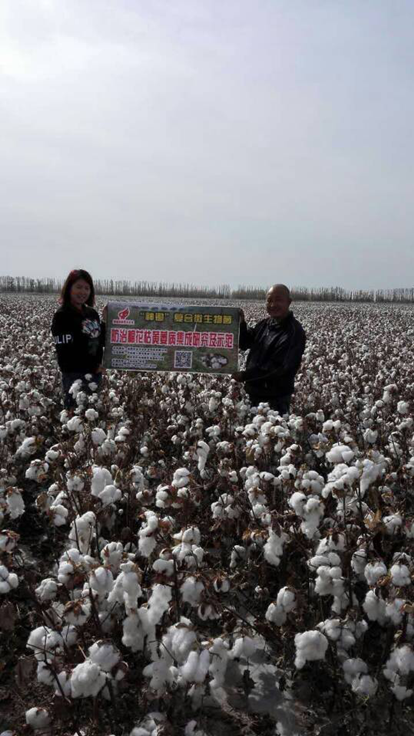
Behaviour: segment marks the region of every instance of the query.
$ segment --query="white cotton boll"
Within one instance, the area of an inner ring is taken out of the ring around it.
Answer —
[[[89,421],[94,421],[99,418],[99,413],[94,409],[92,408],[90,408],[85,411],[85,418]]]
[[[27,643],[27,648],[32,649],[37,660],[43,658],[43,652],[45,648],[45,642],[48,631],[47,627],[41,626],[31,631]]]
[[[122,496],[122,492],[117,488],[113,485],[107,485],[98,495],[98,497],[101,501],[104,507],[105,506],[118,502]]]
[[[383,517],[382,521],[385,525],[386,529],[386,533],[391,536],[393,536],[403,524],[402,518],[400,514],[394,514],[389,516]]]
[[[71,601],[65,605],[63,616],[65,620],[70,624],[81,626],[90,618],[91,612],[90,605],[89,601],[75,600],[76,601]]]
[[[25,712],[26,723],[30,726],[35,730],[44,729],[50,725],[51,721],[50,715],[46,709],[34,707]]]
[[[166,691],[168,685],[171,685],[174,680],[173,674],[169,665],[165,659],[161,658],[148,665],[142,670],[145,677],[151,677],[149,685],[151,689],[161,695]],[[149,729],[149,734],[157,733],[158,729]]]
[[[367,564],[367,553],[365,549],[358,549],[353,555],[351,561],[351,566],[353,570],[357,575],[362,577],[364,573],[365,568]]]
[[[392,566],[390,572],[392,580],[393,585],[400,587],[410,585],[411,583],[411,578],[409,568],[403,564],[397,563]]]
[[[268,539],[263,549],[265,558],[268,563],[276,567],[279,566],[281,558],[283,555],[283,548],[288,539],[288,535],[281,531],[279,535],[270,528]]]
[[[140,530],[139,535],[139,539],[138,546],[140,554],[145,557],[150,557],[154,551],[157,545],[157,539],[153,536],[148,536],[154,533],[146,529],[144,530]]]
[[[352,681],[352,690],[354,693],[363,697],[372,697],[376,694],[378,687],[378,681],[370,676],[362,674],[357,674]]]
[[[113,587],[108,596],[108,602],[110,606],[116,602],[125,604],[125,610],[138,608],[138,598],[142,596],[142,591],[139,583],[138,570],[132,561],[121,564],[120,569],[122,570],[116,579]]]
[[[98,595],[103,596],[111,592],[114,583],[113,576],[112,572],[107,568],[102,566],[92,571],[89,577],[89,582],[91,589],[95,591]]]
[[[91,492],[93,496],[98,496],[104,490],[105,486],[113,484],[113,478],[111,472],[106,468],[97,466],[93,466],[93,475],[91,485]]]
[[[190,471],[185,468],[180,468],[175,471],[173,478],[172,485],[176,488],[182,488],[188,484],[190,480]]]
[[[386,603],[386,610],[385,608],[386,617],[390,619],[395,626],[397,626],[402,622],[403,616],[403,607],[406,603],[405,599],[397,598],[392,601]]]
[[[377,596],[373,590],[369,590],[367,594],[365,600],[363,604],[363,608],[366,613],[368,617],[371,621],[377,621],[381,624],[385,623],[386,615],[386,606],[384,601]]]
[[[201,594],[204,589],[204,585],[201,581],[197,581],[195,578],[190,576],[183,583],[180,588],[181,593],[183,602],[188,603],[193,607],[198,606],[200,599]]]
[[[86,553],[89,551],[92,540],[94,538],[96,525],[96,516],[91,510],[81,516],[77,516],[71,525],[69,533],[69,539],[74,545],[78,546],[82,553]]]
[[[97,665],[105,672],[109,673],[121,660],[120,652],[111,644],[101,641],[97,641],[90,647],[88,652],[89,658],[93,663]]]
[[[265,616],[266,620],[277,625],[277,626],[281,626],[285,624],[287,619],[287,612],[283,608],[272,602],[268,607],[267,612],[266,610]]]
[[[371,444],[375,444],[377,440],[378,436],[378,431],[367,428],[365,431],[363,436],[366,443]]]
[[[307,661],[314,661],[324,659],[328,646],[328,640],[321,632],[314,630],[302,632],[295,635],[296,656],[295,661],[295,667],[299,669],[303,668]]]
[[[56,596],[59,587],[57,581],[51,578],[46,578],[41,581],[40,585],[36,588],[35,593],[39,600],[43,602],[53,600]]]
[[[62,526],[66,524],[69,513],[67,508],[60,504],[53,504],[49,510],[53,525],[57,527]]]
[[[210,648],[210,652],[211,662],[209,666],[209,672],[211,676],[210,687],[213,690],[224,686],[225,675],[229,659],[228,644],[221,638],[219,637],[213,640],[213,644]],[[245,655],[248,658],[252,656],[253,652],[249,644],[246,644]],[[257,648],[254,644],[254,650]]]
[[[49,686],[53,686],[55,682],[55,679],[52,668],[44,661],[39,661],[37,667],[36,673],[38,682]]]
[[[354,453],[347,445],[343,445],[338,443],[333,445],[330,451],[326,453],[326,459],[330,462],[334,464],[341,463],[347,463],[351,461],[354,457]]]
[[[387,574],[387,568],[385,564],[381,561],[375,561],[366,564],[364,571],[364,575],[367,581],[368,585],[372,586],[376,585],[379,579]]]
[[[231,652],[232,657],[237,658],[243,657],[247,659],[250,659],[256,651],[257,647],[255,642],[252,638],[247,636],[243,636],[235,639]]]
[[[0,551],[7,552],[9,553],[15,548],[17,543],[20,538],[18,534],[12,531],[8,530],[4,530],[3,532],[0,532]]]
[[[245,547],[239,545],[235,545],[232,550],[231,555],[230,568],[233,569],[244,562],[247,556],[247,551]]]
[[[302,516],[304,506],[306,502],[307,498],[305,494],[301,492],[297,491],[293,493],[288,502],[289,506],[294,510],[297,515]]]
[[[199,653],[195,651],[191,651],[188,656],[187,661],[179,668],[182,678],[188,682],[199,684],[203,683],[207,675],[210,664],[210,654],[208,650],[204,649]]]
[[[71,694],[74,699],[78,697],[82,698],[91,696],[95,697],[106,684],[106,676],[102,671],[99,666],[88,660],[84,660],[86,661],[76,666],[72,672],[70,683],[71,685]]]
[[[110,542],[104,546],[101,552],[101,559],[105,566],[110,568],[112,572],[117,572],[119,568],[122,561],[124,550],[123,546],[121,542]]]
[[[170,578],[174,573],[174,560],[157,559],[153,564],[153,568],[156,573],[165,575]]]
[[[208,736],[206,732],[202,729],[197,728],[197,721],[193,720],[191,720],[186,724],[184,732],[184,736]]]
[[[150,624],[154,626],[160,622],[164,614],[168,610],[172,595],[172,591],[170,587],[162,584],[157,584],[153,586],[151,596],[148,602],[147,610],[148,612],[148,619]]]
[[[391,688],[391,689],[395,696],[397,700],[401,702],[402,701],[412,696],[414,691],[405,687],[397,684],[394,684]]]
[[[350,658],[345,660],[342,665],[346,682],[349,684],[351,684],[353,680],[357,675],[366,674],[368,671],[368,667],[365,661],[359,658]]]
[[[28,457],[36,452],[36,437],[29,437],[25,438],[23,442],[16,452],[16,456]]]
[[[100,446],[104,443],[107,438],[107,436],[105,432],[102,428],[96,428],[92,430],[91,434],[92,442],[96,445]]]
[[[19,518],[25,511],[25,506],[20,490],[15,487],[7,492],[6,501],[8,509],[8,512],[12,520]]]
[[[19,581],[18,576],[14,573],[10,573],[4,565],[0,565],[0,594],[7,594],[13,589],[17,588]]]
[[[83,423],[81,417],[77,416],[73,416],[72,418],[67,421],[66,425],[70,432],[79,433],[83,430]]]
[[[397,405],[397,412],[402,415],[408,414],[410,409],[409,404],[408,402],[400,401],[399,401]]]

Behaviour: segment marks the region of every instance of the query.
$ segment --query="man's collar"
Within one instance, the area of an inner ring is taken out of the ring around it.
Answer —
[[[278,321],[274,318],[269,317],[269,327],[274,330],[284,326],[293,316],[292,310],[291,312],[290,309],[286,316],[282,319]]]

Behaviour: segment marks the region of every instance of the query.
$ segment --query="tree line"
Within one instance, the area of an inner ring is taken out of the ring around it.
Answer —
[[[257,287],[245,285],[240,285],[233,290],[227,283],[217,286],[199,286],[187,283],[177,283],[117,280],[109,279],[94,279],[95,288],[97,295],[153,297],[213,298],[239,300],[263,300],[269,287]],[[414,288],[405,288],[374,290],[347,290],[340,287],[322,287],[318,288],[294,287],[290,290],[295,301],[328,302],[414,303]],[[7,293],[33,293],[50,294],[59,293],[62,287],[63,281],[58,279],[50,278],[33,278],[22,276],[0,276],[0,292]]]

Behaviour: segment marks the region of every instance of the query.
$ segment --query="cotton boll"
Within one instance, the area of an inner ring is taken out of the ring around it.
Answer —
[[[364,571],[364,575],[367,581],[368,585],[372,586],[376,585],[379,579],[387,574],[387,568],[385,564],[381,561],[371,562],[366,564]]]
[[[187,661],[179,668],[182,678],[188,683],[193,683],[200,684],[204,682],[208,672],[210,664],[210,655],[209,651],[204,649],[199,653],[195,651],[191,651],[188,656]]]
[[[91,492],[93,496],[98,496],[104,490],[105,486],[113,484],[113,479],[112,475],[108,469],[103,467],[97,466],[93,466],[92,470],[93,474],[91,485]]]
[[[243,657],[249,659],[256,652],[257,646],[254,640],[250,637],[246,636],[242,636],[235,639],[231,652],[231,656],[234,658],[239,658]]]
[[[12,590],[18,587],[19,581],[18,576],[14,573],[10,573],[8,569],[4,565],[0,565],[0,594],[7,594]]]
[[[392,580],[393,585],[400,587],[410,585],[411,583],[411,578],[409,568],[403,564],[397,563],[392,566],[390,572]]]
[[[295,634],[295,642],[296,650],[295,667],[299,669],[303,668],[307,661],[314,661],[324,659],[328,646],[328,640],[321,632],[313,630],[301,633]]]
[[[40,585],[36,588],[35,593],[39,600],[43,602],[47,601],[52,600],[56,597],[58,589],[58,585],[57,581],[52,578],[46,578],[41,581]]]
[[[116,503],[122,496],[122,492],[117,488],[113,485],[107,485],[98,495],[99,498],[104,506]]]
[[[213,691],[224,686],[225,675],[229,659],[228,644],[221,638],[219,637],[214,639],[210,651],[211,662],[209,666],[209,672],[211,676],[210,687]],[[252,639],[250,642],[246,642],[243,648],[244,656],[248,658],[252,656],[256,648],[256,647]],[[245,641],[249,637],[244,637]]]
[[[365,600],[363,604],[363,608],[366,613],[368,617],[371,621],[377,621],[381,624],[385,623],[386,615],[386,606],[384,601],[377,596],[373,590],[369,590],[367,594]]]
[[[352,684],[353,680],[359,675],[368,673],[368,667],[365,661],[359,658],[351,658],[344,661],[342,666],[343,668],[345,679],[348,684]]]
[[[157,584],[153,586],[151,595],[149,599],[147,608],[148,612],[148,621],[154,626],[160,622],[164,613],[168,610],[172,595],[172,591],[170,587],[162,584]]]
[[[99,666],[87,659],[82,663],[77,665],[72,672],[70,683],[71,685],[71,696],[74,698],[96,697],[98,693],[102,690],[106,683],[106,676]]]
[[[368,675],[361,674],[357,674],[352,681],[352,691],[356,694],[366,698],[367,697],[372,697],[376,694],[378,687],[378,681],[374,678]]]
[[[13,531],[9,530],[5,530],[0,533],[0,551],[10,553],[15,547],[20,538],[20,535]]]
[[[334,464],[341,463],[347,463],[351,461],[354,456],[354,452],[346,445],[342,445],[338,443],[334,444],[330,451],[326,453],[326,459],[330,462]]]
[[[280,534],[270,528],[268,539],[263,549],[265,559],[272,565],[276,567],[279,566],[281,558],[283,555],[283,548],[288,539],[288,535],[281,531]]]
[[[111,644],[101,641],[96,641],[89,649],[89,659],[98,666],[105,672],[109,673],[121,660],[120,652]]]
[[[102,428],[94,428],[91,433],[91,437],[92,441],[95,445],[102,446],[105,441],[107,438],[107,436],[105,432]]]
[[[6,497],[6,501],[8,509],[8,512],[12,520],[19,518],[25,511],[25,506],[20,490],[16,488],[11,488],[7,493]]]
[[[402,518],[400,514],[391,514],[393,515],[383,517],[382,521],[385,525],[387,535],[392,536],[397,533],[399,529],[403,526],[403,522]]]
[[[85,601],[80,600],[70,601],[70,602],[66,604],[63,615],[65,620],[70,624],[81,626],[88,620],[91,614],[90,603]]]
[[[100,596],[104,596],[111,592],[114,583],[112,571],[107,568],[102,566],[92,571],[89,577],[89,583],[92,590],[96,592]]]
[[[50,727],[51,719],[47,709],[34,707],[25,712],[26,723],[30,726],[35,730],[44,729]]]
[[[180,588],[181,593],[183,602],[188,603],[194,607],[198,606],[200,599],[201,594],[204,589],[204,585],[201,581],[197,581],[194,577],[190,576],[183,583]]]
[[[137,600],[143,595],[139,581],[138,569],[133,562],[127,562],[120,565],[121,572],[116,579],[113,587],[108,596],[108,603],[111,605],[116,602],[125,604],[126,613],[131,609],[135,609],[138,605]]]

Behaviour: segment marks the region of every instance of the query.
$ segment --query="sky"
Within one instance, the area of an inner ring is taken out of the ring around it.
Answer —
[[[414,281],[414,7],[413,0],[0,0],[0,274],[64,278],[71,268],[86,268],[95,278],[209,285],[225,284],[265,286],[277,282],[303,287],[340,286],[351,290],[411,287]]]

